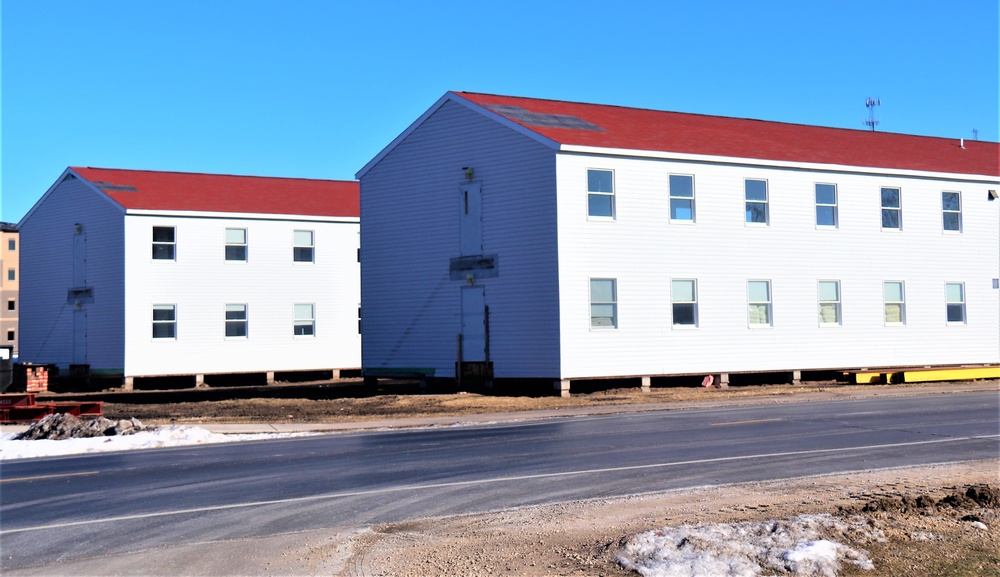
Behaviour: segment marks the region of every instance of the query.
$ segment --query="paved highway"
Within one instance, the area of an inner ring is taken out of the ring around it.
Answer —
[[[605,497],[705,485],[744,482],[887,467],[997,458],[1000,454],[1000,406],[996,392],[843,401],[775,404],[716,409],[662,411],[445,428],[331,435],[216,445],[5,462],[0,480],[0,571],[52,567],[69,561],[125,553],[178,544],[251,537],[322,528],[352,529],[375,524],[579,499]]]

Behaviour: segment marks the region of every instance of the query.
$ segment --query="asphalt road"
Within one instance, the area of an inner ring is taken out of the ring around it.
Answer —
[[[755,481],[898,466],[996,458],[1000,455],[1000,405],[996,392],[782,404],[716,409],[663,411],[446,428],[345,434],[83,456],[4,462],[0,482],[0,572],[53,569],[75,560],[118,555],[179,544],[253,537],[323,528],[350,530],[368,525],[578,499],[606,497],[706,485]]]

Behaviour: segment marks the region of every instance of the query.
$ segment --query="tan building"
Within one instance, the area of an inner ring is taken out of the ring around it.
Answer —
[[[19,286],[20,277],[19,262],[20,243],[18,230],[15,225],[8,223],[0,223],[0,276],[0,321],[0,346],[12,346],[14,356],[18,356],[17,338],[18,334]]]

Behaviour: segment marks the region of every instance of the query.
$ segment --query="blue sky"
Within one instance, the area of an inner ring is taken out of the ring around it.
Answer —
[[[879,130],[967,139],[998,140],[998,4],[996,0],[928,1],[713,1],[507,1],[171,0],[2,0],[2,61],[0,65],[0,221],[17,222],[69,165],[351,180],[360,168],[448,90],[464,90],[863,129],[866,96],[881,98]]]

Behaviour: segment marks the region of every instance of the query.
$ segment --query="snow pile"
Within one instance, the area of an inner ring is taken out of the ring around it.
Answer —
[[[79,454],[168,447],[265,439],[311,435],[310,433],[217,434],[199,427],[191,426],[166,426],[125,435],[121,435],[63,439],[15,440],[15,434],[0,435],[0,461],[6,460]]]
[[[58,440],[64,439],[121,435],[127,435],[148,430],[152,430],[156,428],[144,426],[137,418],[115,421],[102,417],[97,417],[89,419],[82,419],[70,414],[51,414],[34,423],[25,431],[15,436],[15,440],[37,440],[41,439]]]
[[[868,526],[861,517],[849,522],[825,515],[801,515],[787,520],[722,524],[706,524],[684,525],[645,532],[630,538],[618,558],[619,564],[646,577],[696,577],[708,575],[723,577],[758,577],[765,571],[804,577],[837,577],[842,562],[852,563],[866,570],[875,569],[866,552],[853,549],[832,539],[848,539],[856,541],[885,540],[881,532]]]

